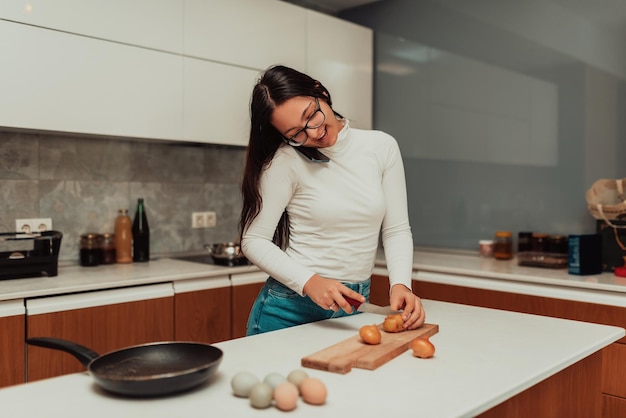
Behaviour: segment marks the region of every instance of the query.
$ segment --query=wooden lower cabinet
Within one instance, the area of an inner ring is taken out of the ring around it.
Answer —
[[[602,392],[608,394],[618,397],[622,402],[622,408],[626,409],[626,344],[614,343],[603,350],[602,385]],[[626,414],[620,416],[626,417]]]
[[[231,339],[231,291],[230,280],[228,276],[223,277],[181,281],[174,283],[175,297],[175,322],[174,326],[175,341],[191,341],[204,342],[210,344]]]
[[[618,397],[607,395],[602,396],[602,418],[613,418],[626,417],[626,399]]]
[[[385,306],[389,305],[389,295],[390,289],[389,278],[386,276],[374,274],[371,277],[370,291],[369,302],[378,305]]]
[[[421,298],[484,307],[512,311],[615,326],[626,328],[626,308],[614,306],[513,293],[431,282],[419,279],[419,273],[413,283],[413,292]],[[561,415],[565,416],[577,416],[610,418],[626,416],[626,337],[605,348],[602,352],[601,382],[600,386],[602,395],[601,402],[602,415]]]
[[[602,395],[597,389],[600,383],[601,372],[602,352],[597,352],[542,381],[526,390],[479,415],[480,418],[557,418],[561,417],[576,418],[586,418],[599,417],[602,406]],[[613,415],[614,418],[623,415]]]
[[[485,307],[561,318],[615,326],[626,328],[626,308],[545,297],[497,291],[423,281],[413,280],[413,291],[422,298]],[[626,344],[626,336],[618,341]]]
[[[231,276],[232,290],[232,298],[231,307],[232,313],[231,320],[232,318],[231,334],[232,338],[238,338],[246,336],[247,323],[250,311],[258,294],[268,277],[267,273],[259,272],[244,273]]]
[[[24,348],[25,324],[25,314],[24,301],[20,299],[15,301],[8,301],[0,302],[0,338],[0,388],[25,382],[25,352]]]
[[[135,345],[158,341],[171,341],[174,336],[173,312],[174,308],[173,290],[171,284],[162,284],[121,289],[92,292],[27,300],[27,338],[36,337],[53,337],[65,339],[81,344],[100,354]],[[27,345],[27,382],[81,371],[86,369],[79,361],[69,354],[57,350]]]

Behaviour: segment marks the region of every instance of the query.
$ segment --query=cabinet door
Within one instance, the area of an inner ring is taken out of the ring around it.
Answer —
[[[53,337],[65,339],[81,344],[101,354],[134,345],[157,341],[169,341],[173,339],[173,290],[171,284],[163,284],[120,289],[27,300],[27,337]],[[27,380],[32,381],[85,370],[78,360],[70,355],[60,351],[28,345]]]
[[[617,343],[613,343],[603,350],[603,368],[602,372],[603,376],[603,384],[602,391],[605,393],[620,397],[626,399],[626,380],[624,377],[626,374],[626,344]]]
[[[0,126],[92,134],[161,139],[180,139],[182,135],[182,57],[152,50],[109,42],[0,20],[0,52],[2,59],[0,70]]]
[[[189,141],[244,146],[248,143],[250,126],[249,109],[250,98],[253,86],[260,72],[251,70],[185,57],[184,62],[184,138]]]
[[[273,0],[185,0],[185,21],[184,54],[190,56],[261,70],[275,64],[283,64],[303,70],[305,65],[305,48],[306,17],[305,9],[284,2]]]
[[[24,348],[25,312],[24,303],[22,299],[15,301],[6,301],[0,302],[0,327],[1,331],[0,336],[0,376],[0,388],[6,386],[24,383],[25,379],[25,353]]]
[[[376,274],[372,274],[371,278],[370,293],[370,303],[385,306],[389,305],[389,295],[390,289],[389,280],[388,276],[380,275]]]
[[[118,0],[96,1],[74,0],[28,0],[0,0],[0,17],[9,20],[62,31],[130,44],[143,46],[171,52],[182,53],[183,13],[183,0]]]
[[[602,418],[626,417],[626,399],[612,396],[603,395],[602,400]]]
[[[268,277],[267,273],[259,272],[246,273],[231,275],[232,289],[232,338],[238,338],[246,335],[246,329],[249,313],[256,298]]]
[[[231,292],[230,281],[228,277],[217,277],[213,278],[179,281],[174,283],[175,297],[175,341],[196,341],[208,343],[214,343],[230,339],[231,335]]]
[[[330,92],[334,109],[350,120],[352,128],[372,129],[373,59],[373,35],[372,30],[337,18],[312,11],[307,11],[307,73],[322,82]]]

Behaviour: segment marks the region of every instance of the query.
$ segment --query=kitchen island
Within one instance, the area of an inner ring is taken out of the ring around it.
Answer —
[[[309,375],[321,379],[329,389],[326,405],[312,406],[300,401],[294,411],[285,414],[274,407],[264,410],[253,409],[246,400],[232,395],[230,380],[238,371],[250,371],[262,379],[267,373],[276,372],[286,375],[300,366],[301,358],[355,335],[360,326],[383,321],[381,316],[366,314],[324,321],[260,335],[214,344],[224,351],[224,359],[215,376],[206,384],[190,392],[164,398],[148,399],[121,398],[102,392],[86,372],[0,389],[0,402],[4,416],[17,417],[49,416],[78,417],[109,417],[236,416],[353,416],[357,414],[368,416],[437,417],[473,417],[510,404],[519,415],[501,414],[492,416],[546,416],[591,417],[600,415],[600,350],[624,336],[623,328],[426,300],[427,322],[439,325],[439,332],[430,339],[438,347],[434,358],[417,359],[408,351],[375,370],[354,369],[345,375],[305,368]]]

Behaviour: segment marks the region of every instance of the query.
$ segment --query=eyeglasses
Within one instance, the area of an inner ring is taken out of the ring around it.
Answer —
[[[303,145],[308,139],[308,135],[307,130],[312,129],[316,129],[323,125],[325,121],[325,115],[321,109],[318,98],[316,96],[315,100],[316,104],[316,109],[307,121],[304,127],[296,132],[295,134],[288,138],[283,136],[284,142],[290,145],[295,147]]]

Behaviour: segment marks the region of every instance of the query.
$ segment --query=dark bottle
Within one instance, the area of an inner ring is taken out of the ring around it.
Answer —
[[[143,197],[138,199],[137,207],[132,227],[133,247],[133,262],[145,262],[149,261],[150,255],[150,234],[149,227],[145,210]]]

